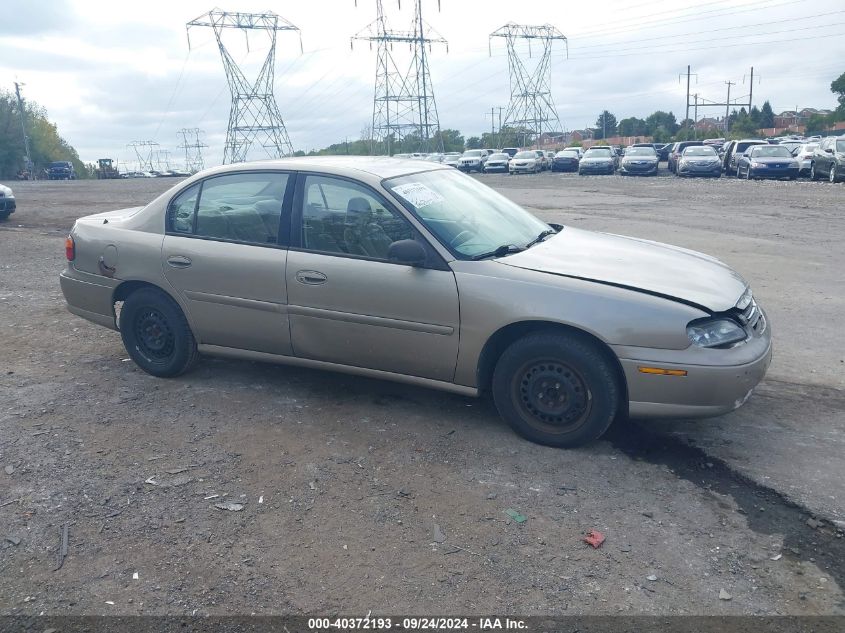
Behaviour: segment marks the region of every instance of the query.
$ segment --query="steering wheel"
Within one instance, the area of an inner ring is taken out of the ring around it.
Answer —
[[[450,245],[454,247],[458,247],[471,239],[474,235],[470,230],[464,230],[459,233],[450,241]]]

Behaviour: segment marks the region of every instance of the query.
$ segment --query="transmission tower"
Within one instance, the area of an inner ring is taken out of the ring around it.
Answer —
[[[137,159],[139,170],[154,171],[154,158],[158,153],[159,143],[152,141],[134,141],[126,146],[133,149]]]
[[[209,146],[201,141],[199,136],[205,132],[197,128],[182,128],[179,133],[182,138],[182,144],[177,147],[185,150],[185,169],[192,174],[204,169],[204,162],[201,149]]]
[[[293,149],[273,92],[277,32],[282,31],[295,31],[299,33],[299,28],[273,12],[259,14],[226,12],[215,9],[187,23],[190,49],[190,27],[212,27],[223,62],[232,100],[223,160],[224,164],[244,162],[253,144],[260,144],[269,158],[279,158],[293,153]],[[255,81],[250,83],[223,43],[223,32],[228,29],[237,29],[244,32],[248,41],[249,31],[263,31],[269,39],[269,49]],[[300,34],[300,49],[302,44]]]
[[[522,146],[527,145],[527,136],[533,136],[538,139],[544,132],[561,131],[561,125],[551,93],[551,55],[553,46],[556,41],[562,41],[568,47],[567,38],[554,26],[547,24],[541,26],[521,25],[509,23],[490,34],[490,39],[500,37],[506,40],[507,48],[511,95],[503,125],[521,133],[523,137]],[[518,43],[527,39],[528,47],[528,57],[532,58],[532,41],[539,41],[541,50],[539,59],[533,69],[529,68],[522,52],[518,51]]]
[[[443,151],[443,144],[426,49],[430,52],[432,44],[444,44],[448,47],[448,42],[431,28],[422,18],[422,0],[414,0],[415,13],[412,29],[408,31],[398,31],[389,29],[385,18],[382,0],[376,0],[377,19],[353,37],[351,41],[362,40],[377,44],[377,60],[372,123],[373,142],[384,142],[388,156],[392,155],[396,146],[401,147],[406,138],[416,138],[415,148],[420,152]],[[411,50],[410,61],[406,56],[400,57],[393,52],[393,43],[408,44]]]

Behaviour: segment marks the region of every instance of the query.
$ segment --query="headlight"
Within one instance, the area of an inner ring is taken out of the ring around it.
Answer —
[[[687,325],[687,332],[689,339],[692,343],[701,347],[720,347],[745,340],[746,332],[739,324],[729,319],[720,318],[714,320],[694,322]]]
[[[758,162],[753,161],[749,164],[754,168],[757,168],[762,166],[762,164]]]

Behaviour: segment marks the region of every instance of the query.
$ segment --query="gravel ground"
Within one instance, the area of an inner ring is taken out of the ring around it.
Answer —
[[[166,180],[14,183],[20,210],[0,228],[0,471],[0,608],[2,614],[438,613],[599,614],[845,614],[845,540],[832,522],[841,519],[843,389],[841,340],[835,326],[843,307],[841,206],[845,187],[816,183],[709,182],[545,174],[525,177],[490,176],[482,179],[551,221],[675,242],[721,256],[749,278],[775,324],[778,351],[768,380],[745,409],[715,421],[617,424],[606,440],[578,450],[553,450],[520,440],[499,420],[490,403],[378,381],[257,363],[205,358],[194,372],[174,380],[155,380],[128,362],[118,335],[67,314],[58,285],[64,235],[76,216],[145,202],[174,183]],[[595,551],[581,540],[589,529],[601,530],[608,540]],[[60,562],[61,533],[68,526],[67,556]],[[217,509],[217,503],[241,503],[241,511]],[[800,332],[807,314],[813,317],[812,332]],[[505,512],[511,508],[527,518],[518,523]]]

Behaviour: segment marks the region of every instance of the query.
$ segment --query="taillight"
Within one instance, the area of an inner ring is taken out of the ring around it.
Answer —
[[[65,243],[66,257],[68,261],[73,261],[75,258],[75,244],[72,236],[68,235],[66,238]]]

